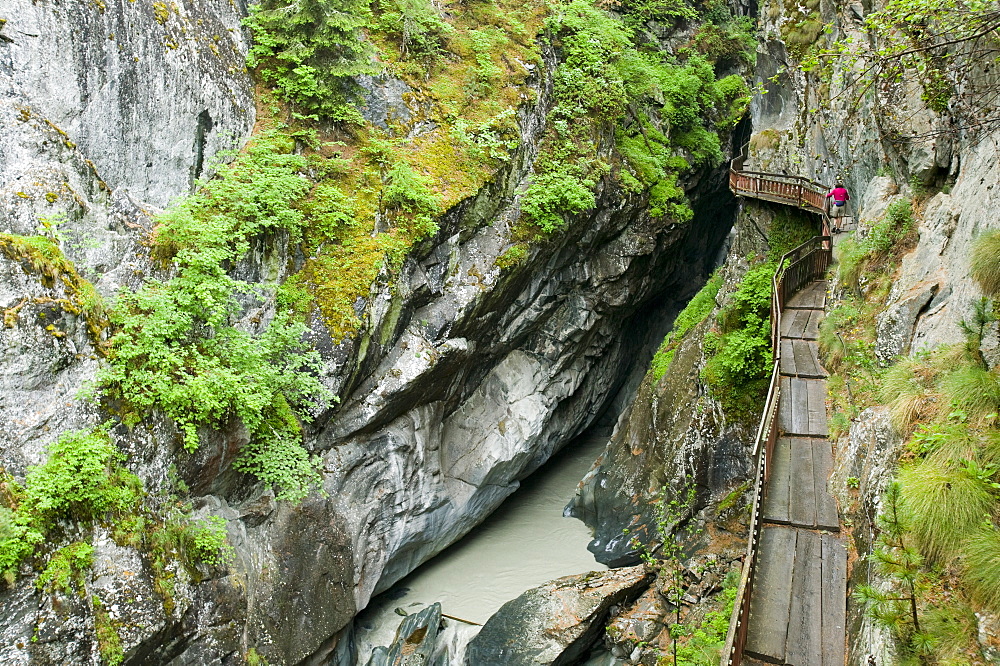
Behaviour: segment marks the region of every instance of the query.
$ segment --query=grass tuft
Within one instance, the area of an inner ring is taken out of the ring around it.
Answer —
[[[944,377],[940,384],[945,402],[953,408],[962,410],[972,421],[980,421],[1000,408],[1000,376],[977,365],[962,365]]]
[[[970,262],[971,275],[981,288],[985,294],[994,297],[1000,294],[1000,231],[980,235],[975,241]]]
[[[988,607],[994,612],[1000,612],[1000,531],[993,527],[976,531],[964,549],[965,579],[973,600]]]
[[[890,368],[883,374],[879,391],[881,400],[887,405],[893,425],[898,431],[904,433],[909,432],[919,418],[928,399],[927,375],[925,366],[918,360],[913,358],[904,358]]]
[[[931,561],[945,562],[957,555],[964,541],[979,528],[985,516],[989,515],[995,506],[993,496],[985,484],[962,469],[949,468],[927,461],[912,464],[901,469],[899,475],[902,493],[902,501],[913,533],[923,554]]]

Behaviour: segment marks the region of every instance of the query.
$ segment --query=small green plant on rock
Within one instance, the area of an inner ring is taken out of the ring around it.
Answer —
[[[74,585],[82,590],[84,574],[92,566],[94,549],[89,543],[77,542],[56,551],[51,557],[46,567],[39,577],[36,586],[40,589],[50,592],[58,590],[64,593],[70,593]]]
[[[49,456],[44,464],[29,468],[23,487],[10,479],[4,481],[4,502],[9,506],[0,508],[0,571],[9,584],[13,583],[21,563],[33,555],[63,520],[90,522],[101,520],[111,513],[120,515],[135,511],[140,503],[142,491],[141,481],[118,464],[124,458],[112,443],[106,429],[66,432],[49,447]],[[64,563],[57,562],[45,577],[45,581],[62,581],[58,571],[80,563],[88,556],[86,544],[80,544],[58,556]]]
[[[108,666],[116,666],[124,661],[124,652],[119,631],[119,623],[112,619],[99,597],[95,595],[92,599],[92,606],[94,610],[95,626],[95,632],[97,640],[99,653],[104,664]]]
[[[906,541],[908,526],[903,516],[901,484],[894,482],[888,486],[884,497],[883,509],[878,518],[880,533],[877,545],[870,557],[873,564],[893,581],[895,588],[886,592],[867,585],[857,586],[854,597],[865,606],[869,615],[891,630],[913,651],[919,654],[926,654],[929,650],[930,637],[921,630],[918,608],[919,596],[922,592],[921,571],[923,560],[918,551]]]

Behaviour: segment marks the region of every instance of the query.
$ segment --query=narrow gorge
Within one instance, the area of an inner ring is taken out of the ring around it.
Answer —
[[[728,664],[724,649],[746,553],[757,464],[753,446],[771,374],[771,281],[784,253],[822,232],[820,215],[732,194],[729,162],[739,155],[746,169],[847,185],[850,221],[838,235],[820,358],[830,376],[826,406],[835,457],[827,487],[836,497],[849,554],[847,660],[852,665],[996,663],[1000,656],[1000,500],[998,329],[992,301],[1000,291],[995,61],[1000,10],[994,3],[908,1],[576,0],[264,0],[260,2],[109,0],[7,0],[0,12],[0,664],[335,664],[339,666],[590,664]],[[491,546],[422,588],[405,578],[491,519],[521,485],[574,456],[582,479],[559,500],[576,529],[551,533],[541,551],[563,578],[544,582],[529,559],[476,593],[469,570],[491,557]],[[461,617],[433,587],[447,584],[473,597],[509,593],[483,617]]]

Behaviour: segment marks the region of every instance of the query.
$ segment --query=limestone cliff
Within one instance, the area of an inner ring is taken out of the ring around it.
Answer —
[[[607,176],[596,184],[596,205],[551,239],[528,247],[524,261],[501,267],[552,104],[552,76],[558,55],[547,49],[539,66],[524,67],[523,100],[517,111],[518,147],[481,189],[449,207],[438,219],[439,230],[416,246],[397,269],[384,268],[353,308],[361,324],[352,336],[333,335],[321,315],[310,316],[308,340],[322,356],[320,379],[341,401],[320,410],[305,431],[305,448],[321,457],[322,489],[297,505],[276,501],[271,491],[230,466],[249,436],[239,422],[203,430],[199,450],[185,453],[176,425],[160,414],[112,426],[111,435],[159,511],[189,501],[196,517],[224,519],[232,558],[195,565],[157,558],[143,543],[122,543],[110,525],[68,526],[52,549],[83,539],[93,547],[93,565],[75,591],[36,587],[37,574],[25,563],[14,586],[0,593],[0,661],[13,664],[154,663],[233,663],[260,655],[273,664],[325,658],[358,607],[472,528],[564,443],[587,427],[622,383],[652,306],[675,310],[705,277],[732,222],[733,206],[720,171],[691,170],[685,178],[695,215],[687,224],[664,222],[649,215],[648,199]],[[0,300],[6,323],[0,331],[0,461],[13,480],[21,480],[61,433],[89,428],[116,414],[76,394],[93,382],[109,334],[100,313],[89,311],[79,280],[89,280],[108,302],[123,288],[171,276],[148,252],[158,210],[209,176],[219,151],[244,144],[257,117],[251,81],[242,64],[247,46],[239,3],[21,2],[4,13],[0,45],[0,227],[2,238]],[[231,270],[250,283],[282,282],[305,258],[278,232],[253,239],[251,252]],[[370,122],[401,121],[404,135],[430,131],[402,80],[363,79]],[[59,247],[69,265],[29,253],[16,239],[40,234]],[[264,300],[241,312],[241,325],[250,330],[274,315],[274,300]],[[606,155],[613,139],[611,129],[593,142]]]

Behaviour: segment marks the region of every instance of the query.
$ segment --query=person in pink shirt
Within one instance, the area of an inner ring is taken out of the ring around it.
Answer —
[[[846,202],[851,199],[848,191],[841,182],[837,182],[833,190],[826,195],[827,198],[833,198],[833,207],[831,210],[831,216],[836,217],[842,216],[845,211]]]

